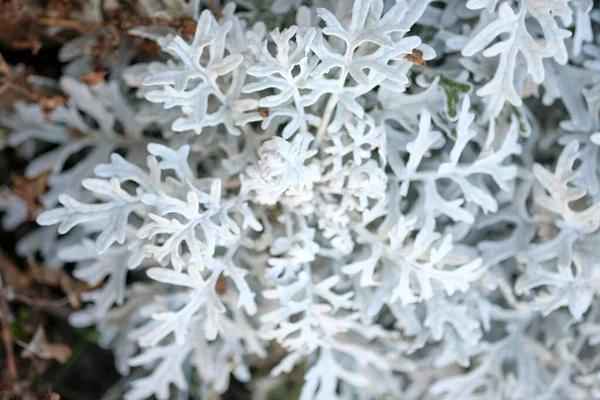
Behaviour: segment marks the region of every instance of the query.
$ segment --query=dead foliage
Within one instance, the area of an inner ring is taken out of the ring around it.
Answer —
[[[43,114],[47,122],[52,122],[52,111],[61,105],[65,104],[68,99],[68,96],[63,94],[55,95],[44,96],[43,94],[40,94],[39,101],[40,107]]]
[[[51,171],[47,171],[37,177],[31,179],[15,174],[11,176],[13,184],[11,190],[14,195],[22,199],[26,203],[27,209],[27,219],[32,220],[34,216],[42,207],[42,197],[47,189],[47,180],[51,173]]]
[[[68,345],[61,343],[53,343],[48,341],[43,327],[39,324],[30,342],[26,344],[24,343],[18,343],[24,347],[21,353],[21,358],[36,360],[54,360],[62,364],[63,364],[70,358],[72,351]]]
[[[98,71],[92,71],[80,76],[80,80],[87,85],[95,85],[100,83],[104,81],[108,72],[109,71],[104,70],[100,70]]]
[[[72,308],[82,307],[81,294],[90,287],[70,277],[68,273],[61,269],[55,270],[46,268],[34,261],[33,257],[28,257],[27,268],[23,271],[13,262],[7,254],[0,250],[0,329],[2,340],[0,363],[0,395],[11,396],[24,399],[57,398],[57,394],[49,391],[49,389],[32,383],[55,363],[64,364],[72,354],[71,346],[56,340],[49,340],[46,333],[45,322],[50,315],[65,320]],[[37,316],[25,321],[17,314],[25,308]],[[18,338],[23,335],[30,337],[27,341]],[[57,297],[57,293],[62,293],[62,297]]]
[[[426,66],[426,62],[423,58],[423,52],[417,49],[413,49],[412,53],[406,56],[406,59],[414,64],[421,66]]]
[[[39,100],[38,94],[34,93],[27,83],[27,77],[31,72],[31,68],[26,68],[19,71],[14,71],[6,62],[1,53],[0,55],[0,110],[7,109],[13,106],[13,105],[16,100],[20,100],[34,102]]]

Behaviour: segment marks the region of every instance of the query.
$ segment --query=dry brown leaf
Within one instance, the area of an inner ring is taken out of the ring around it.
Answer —
[[[27,255],[27,261],[28,267],[27,272],[27,276],[34,280],[34,281],[46,286],[59,287],[67,297],[68,301],[73,308],[78,309],[82,307],[83,303],[81,297],[84,292],[94,289],[89,284],[76,280],[62,269],[52,269],[46,268],[38,263],[36,261],[32,255]]]
[[[258,107],[258,113],[264,118],[268,117],[270,113],[268,108],[264,107],[260,107],[259,109]]]
[[[193,38],[197,27],[197,22],[193,19],[189,17],[175,17],[167,15],[159,15],[154,22],[151,20],[143,20],[141,25],[151,25],[155,23],[160,26],[168,26],[174,28],[178,30],[181,37],[186,40]]]
[[[21,40],[14,40],[11,44],[14,49],[19,50],[30,50],[33,55],[36,55],[42,47],[42,43],[40,39],[37,35],[29,34],[25,39]]]
[[[159,48],[156,42],[150,40],[144,39],[139,45],[139,49],[144,53],[151,56],[157,56],[158,54]]]
[[[16,49],[30,49],[35,55],[42,46],[55,46],[70,38],[72,29],[82,30],[88,25],[68,18],[74,11],[83,9],[84,0],[47,0],[43,1],[31,0],[0,0],[0,41],[4,44]],[[57,33],[45,28],[48,26],[60,26],[66,28]]]
[[[82,11],[84,7],[84,3],[83,0],[49,0],[47,4],[46,10],[45,14],[49,17],[61,18],[65,18],[69,16],[74,11]]]
[[[59,106],[63,104],[68,100],[68,96],[64,95],[56,95],[54,96],[50,96],[42,97],[39,102],[43,114],[45,118],[48,122],[52,122],[51,114],[54,109]]]
[[[2,20],[15,22],[21,20],[25,14],[29,11],[19,0],[4,0],[0,2],[0,11]]]
[[[61,398],[61,397],[58,393],[52,392],[48,392],[46,395],[46,399],[51,400],[60,400]]]
[[[4,78],[9,79],[13,79],[13,75],[10,67],[1,54],[0,55],[0,73],[2,73],[3,77]]]
[[[181,25],[181,32],[180,34],[182,38],[186,40],[190,39],[194,37],[197,26],[197,22],[190,18],[186,18],[182,20]]]
[[[104,81],[108,73],[108,71],[104,70],[100,70],[98,71],[92,71],[88,73],[84,74],[80,76],[80,80],[87,85],[95,85],[100,83]]]
[[[38,263],[35,259],[33,255],[27,255],[26,259],[27,263],[27,273],[30,277],[34,281],[41,284],[45,286],[57,287],[60,283],[61,277],[65,272],[61,269],[54,269],[46,268]]]
[[[16,100],[38,101],[38,96],[28,87],[27,78],[31,72],[31,68],[27,68],[13,71],[4,59],[0,52],[0,109],[7,109],[11,108]]]
[[[112,55],[114,63],[119,58],[118,49],[121,40],[121,36],[126,34],[120,31],[119,27],[112,23],[112,21],[107,21],[107,24],[105,28],[94,33],[94,39],[91,45],[89,45],[84,48],[84,52],[91,55],[93,68],[97,70],[105,69],[106,58]]]
[[[222,18],[223,18],[224,14],[214,5],[212,0],[206,0],[206,4],[213,14],[214,17],[218,20]]]
[[[426,66],[426,62],[423,58],[423,52],[417,49],[413,49],[412,53],[411,54],[406,56],[406,59],[411,62],[417,65],[422,66]]]
[[[46,191],[47,184],[47,180],[51,172],[52,171],[46,171],[46,172],[32,179],[29,179],[23,176],[12,174],[13,185],[11,190],[13,194],[24,200],[27,206],[27,216],[28,220],[31,220],[35,214],[41,207],[41,200],[43,195]]]
[[[79,309],[83,306],[82,295],[83,293],[92,289],[89,284],[72,279],[70,275],[63,273],[60,278],[59,285],[63,292],[67,295],[70,305],[75,309]]]
[[[217,281],[215,287],[217,293],[221,294],[221,295],[225,293],[227,289],[227,283],[225,279],[221,274],[217,279]]]
[[[37,358],[48,360],[54,360],[62,364],[63,364],[70,358],[72,351],[68,345],[60,343],[51,343],[47,341],[43,327],[39,325],[30,343],[26,345],[24,349],[21,353],[21,357],[30,359]]]
[[[7,284],[10,285],[13,290],[18,290],[30,287],[32,283],[32,280],[30,275],[22,272],[17,266],[4,251],[0,248],[0,272],[4,272],[4,275],[8,281]]]

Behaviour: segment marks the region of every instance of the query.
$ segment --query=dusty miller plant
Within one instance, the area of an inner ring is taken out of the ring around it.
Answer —
[[[155,40],[162,52],[156,60],[116,67],[109,83],[87,87],[66,76],[58,84],[72,97],[49,126],[34,128],[25,105],[4,119],[14,131],[7,145],[20,146],[37,139],[58,145],[28,166],[32,176],[51,166],[50,186],[35,238],[45,237],[53,251],[30,238],[19,243],[23,251],[39,250],[57,264],[75,263],[75,276],[97,288],[84,294],[88,305],[70,317],[75,326],[97,325],[105,345],[114,348],[121,374],[140,366],[145,372],[132,381],[126,399],[173,398],[175,391],[199,397],[227,391],[230,375],[248,383],[257,399],[284,391],[286,376],[296,370],[304,377],[300,399],[583,399],[600,397],[600,359],[595,355],[600,341],[600,181],[598,160],[600,153],[600,14],[591,0],[379,0],[238,2],[214,10],[178,5],[198,21],[195,36],[186,40],[173,31],[143,26],[130,33]],[[59,162],[85,146],[93,149],[68,171]],[[9,227],[20,223],[23,213],[12,200],[5,200]],[[128,85],[137,91],[131,110],[117,100]],[[70,138],[66,128],[74,124],[88,134]],[[55,239],[53,224],[61,235],[78,230],[68,241]],[[157,136],[144,135],[146,124],[160,130]],[[148,3],[148,7],[168,12],[169,6]]]

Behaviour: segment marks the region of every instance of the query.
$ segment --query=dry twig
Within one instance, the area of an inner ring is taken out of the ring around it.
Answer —
[[[8,303],[5,297],[5,290],[2,278],[0,275],[0,328],[2,332],[2,339],[6,354],[6,360],[9,379],[9,383],[14,384],[18,381],[18,373],[14,353],[12,340],[9,326],[9,322],[10,311]]]

